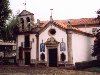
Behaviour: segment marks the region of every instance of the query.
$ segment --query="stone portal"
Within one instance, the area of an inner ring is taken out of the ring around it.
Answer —
[[[54,37],[50,37],[50,39],[49,37],[45,43],[48,50],[47,53],[48,56],[46,57],[48,58],[47,62],[47,66],[52,67],[57,67],[58,63],[58,46],[59,42],[55,40],[55,38]]]

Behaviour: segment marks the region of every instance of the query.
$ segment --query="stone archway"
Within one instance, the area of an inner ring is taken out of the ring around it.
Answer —
[[[45,43],[48,50],[47,51],[47,66],[52,67],[56,67],[58,64],[58,57],[59,59],[58,54],[58,46],[59,42],[55,40],[55,38],[54,37],[50,37],[50,39],[49,37]]]

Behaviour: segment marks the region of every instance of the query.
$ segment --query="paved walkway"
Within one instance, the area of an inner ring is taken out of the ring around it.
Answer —
[[[61,69],[61,68],[52,67],[46,68],[48,67],[40,67],[42,68],[38,67],[40,68],[26,66],[22,67],[14,66],[0,66],[0,75],[100,75],[100,73],[92,72],[76,71],[74,70]]]

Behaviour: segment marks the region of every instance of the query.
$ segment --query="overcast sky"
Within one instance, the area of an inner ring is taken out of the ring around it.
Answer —
[[[53,12],[53,19],[58,20],[56,19],[64,20],[68,19],[81,18],[93,18],[97,16],[96,12],[99,8],[100,10],[100,0],[26,0],[26,11],[27,10],[33,13],[35,17],[35,19],[45,20],[49,20],[50,14],[51,14],[50,10],[51,8],[53,9],[52,14]],[[13,11],[13,12],[15,16],[18,11],[19,9],[20,11],[20,12],[25,9],[25,7],[23,3],[25,2],[25,0],[9,0],[10,2],[10,7]]]

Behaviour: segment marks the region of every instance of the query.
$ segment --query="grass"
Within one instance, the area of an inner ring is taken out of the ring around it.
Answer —
[[[100,67],[93,67],[89,68],[83,70],[85,71],[96,72],[100,72]]]

